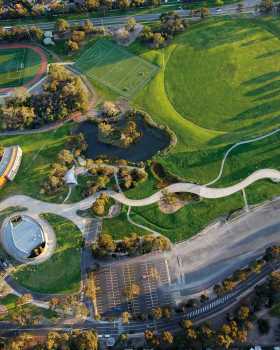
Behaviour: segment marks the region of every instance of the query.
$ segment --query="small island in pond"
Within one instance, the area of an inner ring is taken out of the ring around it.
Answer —
[[[142,135],[136,120],[136,113],[133,111],[127,111],[121,120],[111,122],[107,120],[103,121],[98,124],[98,138],[101,142],[122,148],[127,148],[131,145],[138,141]]]

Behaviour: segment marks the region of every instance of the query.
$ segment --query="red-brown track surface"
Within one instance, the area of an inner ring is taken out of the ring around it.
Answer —
[[[14,43],[16,44],[10,44],[0,45],[0,52],[2,48],[3,49],[14,49],[25,48],[30,49],[37,53],[40,57],[41,61],[40,66],[34,77],[29,81],[25,84],[23,84],[23,87],[28,88],[38,82],[46,72],[48,63],[47,58],[44,52],[41,48],[27,44],[20,44]],[[6,93],[10,92],[16,88],[0,88],[0,93]]]

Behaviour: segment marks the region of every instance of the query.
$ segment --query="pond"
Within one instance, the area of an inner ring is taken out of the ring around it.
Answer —
[[[82,122],[76,127],[75,133],[83,133],[88,144],[88,149],[86,153],[86,156],[93,159],[103,155],[114,158],[123,159],[134,162],[144,161],[150,159],[159,151],[167,147],[170,142],[170,138],[166,131],[150,126],[140,116],[137,120],[137,124],[142,136],[133,144],[126,148],[121,148],[98,141],[98,129],[97,125],[89,121]]]

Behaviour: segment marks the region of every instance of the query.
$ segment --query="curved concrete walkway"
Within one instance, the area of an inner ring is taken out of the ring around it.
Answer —
[[[157,192],[150,196],[143,199],[129,199],[122,193],[111,191],[104,191],[112,198],[125,205],[137,207],[150,205],[156,203],[163,197],[166,190],[171,193],[182,192],[192,193],[202,197],[212,199],[225,197],[240,191],[259,180],[264,179],[269,179],[276,182],[280,182],[280,171],[272,169],[264,169],[256,171],[239,183],[232,186],[221,188],[211,188],[207,186],[188,183],[176,183],[166,187],[166,188]],[[79,202],[72,204],[57,204],[44,202],[24,195],[18,195],[12,196],[4,200],[0,204],[0,211],[15,205],[28,208],[28,212],[34,215],[39,215],[43,213],[50,213],[62,216],[76,224],[79,229],[83,232],[86,224],[86,219],[81,217],[77,214],[77,210],[85,210],[90,208],[102,191]]]
[[[159,191],[150,196],[143,199],[135,200],[127,198],[123,193],[108,192],[111,197],[125,205],[130,206],[144,206],[153,204],[159,201],[164,195],[164,191],[167,191],[171,193],[183,193],[185,192],[192,193],[204,198],[212,199],[225,197],[240,191],[245,188],[257,181],[263,179],[269,179],[276,182],[280,181],[280,171],[272,169],[263,169],[261,170],[257,170],[242,181],[234,185],[228,187],[220,188],[211,188],[207,186],[188,183],[177,183],[170,185]]]

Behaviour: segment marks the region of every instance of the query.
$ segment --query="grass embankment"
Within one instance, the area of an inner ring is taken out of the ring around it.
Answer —
[[[29,195],[32,197],[49,201],[55,201],[62,202],[68,190],[66,187],[65,192],[50,196],[44,195],[40,193],[43,183],[46,179],[51,169],[51,166],[55,161],[60,150],[62,150],[68,140],[71,125],[68,124],[55,130],[43,133],[28,135],[24,135],[8,137],[0,137],[0,144],[4,146],[16,145],[20,145],[23,151],[22,163],[14,181],[5,185],[0,192],[0,200],[14,194],[22,194]]]
[[[271,22],[266,19],[252,20],[210,19],[202,23],[193,25],[189,31],[175,38],[173,45],[158,51],[142,49],[137,43],[132,46],[132,50],[139,53],[145,58],[161,66],[160,73],[138,95],[134,101],[136,105],[145,110],[159,123],[167,124],[177,134],[178,142],[168,155],[159,155],[156,159],[173,173],[184,178],[188,181],[204,184],[210,182],[218,175],[223,156],[227,149],[237,142],[270,132],[280,126],[279,113],[280,109],[279,98],[279,67],[280,43],[278,37],[280,33],[280,23],[278,19]],[[174,241],[186,238],[191,236],[217,217],[244,206],[240,193],[227,198],[216,200],[206,200],[187,206],[173,215],[162,214],[156,205],[144,208],[135,208],[131,213],[136,222],[144,224],[165,234]],[[227,186],[240,181],[254,171],[261,168],[272,168],[279,169],[279,149],[280,133],[262,141],[238,147],[228,156],[222,179],[214,186]],[[279,185],[265,180],[251,186],[246,190],[249,204],[254,204],[270,198],[280,193]],[[155,179],[150,175],[147,181],[128,193],[129,197],[142,198],[156,191]]]
[[[45,214],[44,217],[50,224],[53,228],[55,232],[57,241],[57,247],[52,257],[47,261],[41,264],[32,266],[21,266],[14,275],[14,277],[19,284],[33,291],[44,293],[73,293],[78,291],[80,287],[81,273],[80,269],[81,257],[81,234],[78,228],[71,222],[59,216],[51,214]]]

